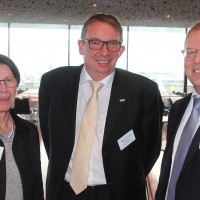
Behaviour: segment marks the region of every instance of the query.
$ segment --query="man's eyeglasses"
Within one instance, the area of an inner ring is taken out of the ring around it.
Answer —
[[[103,41],[97,40],[81,39],[84,41],[88,43],[91,50],[101,50],[103,47],[105,43],[106,45],[108,50],[114,52],[119,51],[121,47],[121,44],[123,43],[116,41]]]
[[[5,79],[1,80],[0,81],[0,82],[4,82],[5,85],[10,88],[15,87],[16,87],[18,83],[15,77],[5,77]]]
[[[181,51],[184,56],[185,57],[192,58],[196,57],[198,53],[200,50],[200,49],[189,48],[187,49],[181,50]]]

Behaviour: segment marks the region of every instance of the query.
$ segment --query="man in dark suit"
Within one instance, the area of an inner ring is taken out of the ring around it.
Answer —
[[[46,192],[47,200],[146,200],[146,177],[153,166],[159,155],[161,144],[162,101],[158,87],[156,83],[142,76],[120,69],[116,69],[115,64],[126,48],[122,45],[122,28],[117,19],[111,15],[97,14],[89,18],[83,27],[82,31],[81,38],[78,42],[80,54],[84,56],[84,65],[73,67],[63,67],[50,71],[42,76],[39,94],[40,123],[43,138],[49,161],[47,179]],[[105,84],[100,90],[98,94],[99,100],[99,111],[97,117],[97,122],[91,158],[87,183],[87,188],[77,195],[70,185],[71,173],[73,166],[74,156],[83,114],[85,106],[92,92],[91,88],[88,82],[91,80]]]
[[[194,91],[182,99],[175,102],[172,108],[171,107],[168,123],[167,140],[167,144],[162,161],[160,177],[158,187],[156,194],[156,200],[200,200],[200,191],[199,187],[200,183],[200,148],[199,109],[200,105],[195,105],[197,114],[196,123],[194,117],[192,120],[192,127],[189,128],[189,119],[190,113],[194,113],[194,109],[193,102],[198,102],[200,97],[200,51],[199,53],[200,45],[200,21],[191,28],[186,37],[185,44],[185,50],[182,51],[185,57],[185,72],[187,77],[194,86]],[[191,135],[189,139],[185,139],[183,135],[187,136]],[[184,144],[181,152],[182,144]]]

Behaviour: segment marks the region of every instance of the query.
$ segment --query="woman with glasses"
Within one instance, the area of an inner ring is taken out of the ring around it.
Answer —
[[[43,200],[43,187],[41,170],[40,157],[39,137],[37,127],[33,124],[18,117],[16,113],[12,109],[14,105],[16,92],[18,86],[20,81],[20,74],[17,67],[12,60],[5,56],[0,54],[0,200]]]

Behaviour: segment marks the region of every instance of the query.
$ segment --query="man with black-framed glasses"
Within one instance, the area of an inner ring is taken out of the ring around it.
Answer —
[[[87,20],[82,29],[81,38],[78,42],[79,50],[80,54],[83,55],[84,65],[73,67],[72,66],[59,68],[44,74],[42,78],[39,93],[39,104],[40,122],[43,139],[49,160],[46,195],[48,200],[146,200],[146,177],[153,166],[159,155],[161,144],[162,101],[158,87],[156,83],[144,77],[115,67],[118,60],[125,50],[125,46],[123,45],[122,28],[117,19],[110,15],[98,14],[92,16]],[[92,106],[96,105],[96,99],[98,102],[98,110]],[[87,110],[91,111],[85,114]]]

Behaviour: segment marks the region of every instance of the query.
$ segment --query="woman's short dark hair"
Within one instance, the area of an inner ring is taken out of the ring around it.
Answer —
[[[7,56],[0,54],[0,64],[4,64],[8,66],[11,71],[16,79],[19,86],[20,80],[20,74],[18,69],[14,62],[9,58]]]

